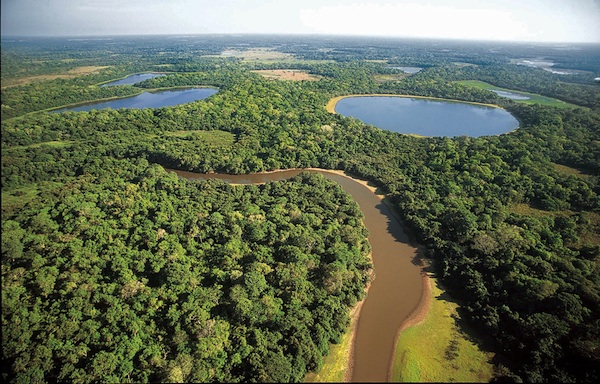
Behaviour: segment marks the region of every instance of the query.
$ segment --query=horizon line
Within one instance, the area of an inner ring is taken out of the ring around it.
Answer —
[[[398,39],[405,40],[428,40],[461,41],[488,43],[554,44],[600,44],[600,41],[583,41],[579,40],[567,41],[524,40],[518,39],[483,39],[451,37],[413,36],[389,35],[348,34],[301,33],[256,32],[255,32],[201,32],[197,33],[135,33],[113,34],[76,34],[70,35],[66,34],[46,35],[6,34],[0,34],[0,39],[31,38],[60,38],[81,39],[104,38],[145,37],[174,37],[197,36],[271,36],[300,37],[304,36],[317,37],[360,38]]]

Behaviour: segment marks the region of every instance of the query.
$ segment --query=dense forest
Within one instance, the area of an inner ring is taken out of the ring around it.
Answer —
[[[302,174],[290,180],[253,186],[235,186],[214,180],[189,182],[166,172],[163,167],[202,172],[246,173],[300,167],[339,169],[375,182],[390,198],[418,243],[422,244],[449,293],[460,301],[465,319],[491,338],[499,357],[497,379],[528,382],[569,381],[597,382],[600,374],[600,86],[592,81],[600,75],[600,46],[582,45],[576,54],[544,45],[352,38],[298,38],[269,36],[203,37],[182,41],[175,38],[126,38],[103,41],[65,41],[60,39],[2,40],[2,378],[12,382],[49,381],[301,381],[308,370],[318,370],[331,342],[337,342],[348,324],[348,310],[362,297],[371,275],[368,236],[357,205],[337,185],[318,175]],[[371,93],[406,94],[497,104],[520,120],[519,130],[499,136],[472,137],[415,137],[382,130],[325,110],[328,100],[338,95]],[[219,87],[219,92],[208,99],[173,107],[49,113],[52,109],[103,98],[121,97],[164,88],[207,85]],[[566,107],[521,103],[462,82],[475,79],[504,88],[535,93],[571,103]],[[265,78],[255,71],[263,69],[298,69],[320,77],[315,81],[280,81]],[[226,49],[246,50],[255,47],[268,48],[286,59],[256,60],[218,56]],[[575,73],[561,76],[538,68],[515,64],[515,60],[542,56]],[[132,85],[103,87],[104,82],[150,70],[167,74]],[[72,77],[51,78],[82,66],[98,66],[97,71]],[[425,69],[409,77],[393,66],[416,65]],[[37,79],[12,85],[13,79]]]

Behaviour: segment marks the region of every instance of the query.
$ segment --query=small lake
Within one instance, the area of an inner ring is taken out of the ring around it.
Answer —
[[[335,112],[345,116],[352,116],[368,124],[387,130],[404,134],[415,134],[423,136],[446,136],[451,137],[464,135],[474,137],[503,134],[518,128],[519,122],[515,117],[503,109],[467,103],[406,97],[382,96],[357,96],[344,98],[338,101],[335,107]]]
[[[409,74],[413,74],[417,73],[423,69],[423,68],[418,67],[402,66],[391,66],[390,68],[398,69],[404,72]]]
[[[115,81],[101,85],[101,87],[111,86],[126,85],[132,85],[145,80],[154,78],[162,76],[165,76],[165,74],[151,73],[147,73],[143,74],[139,74],[131,75],[123,79]]]
[[[130,108],[134,109],[153,108],[158,108],[183,104],[204,99],[218,92],[216,88],[193,88],[191,89],[181,89],[168,91],[152,92],[145,92],[136,96],[125,98],[83,105],[71,108],[67,108],[54,111],[55,112],[62,112],[71,111],[75,112],[82,111],[89,111],[93,109],[111,109]]]
[[[492,89],[491,91],[502,97],[511,98],[509,99],[518,100],[528,100],[531,98],[527,96],[522,94],[521,94],[510,92],[500,90],[496,90]]]

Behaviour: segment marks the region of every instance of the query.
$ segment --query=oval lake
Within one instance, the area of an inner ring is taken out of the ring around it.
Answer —
[[[214,88],[194,88],[190,89],[183,89],[155,92],[145,92],[135,96],[107,101],[56,110],[53,112],[80,111],[89,111],[93,109],[104,109],[108,108],[112,109],[129,108],[137,109],[150,108],[159,108],[167,106],[173,106],[190,102],[205,99],[219,91]]]
[[[451,137],[464,135],[474,137],[503,134],[516,129],[519,125],[518,120],[504,109],[474,104],[458,102],[419,98],[391,96],[354,96],[340,99],[335,106],[335,112],[345,116],[352,116],[377,127],[395,132],[406,134],[415,134],[423,136],[447,136]]]

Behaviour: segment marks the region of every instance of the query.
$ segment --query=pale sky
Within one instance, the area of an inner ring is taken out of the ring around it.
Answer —
[[[600,42],[600,0],[353,0],[77,0],[1,0],[1,36],[67,36],[169,34],[246,33],[355,35],[376,36],[555,42]]]

